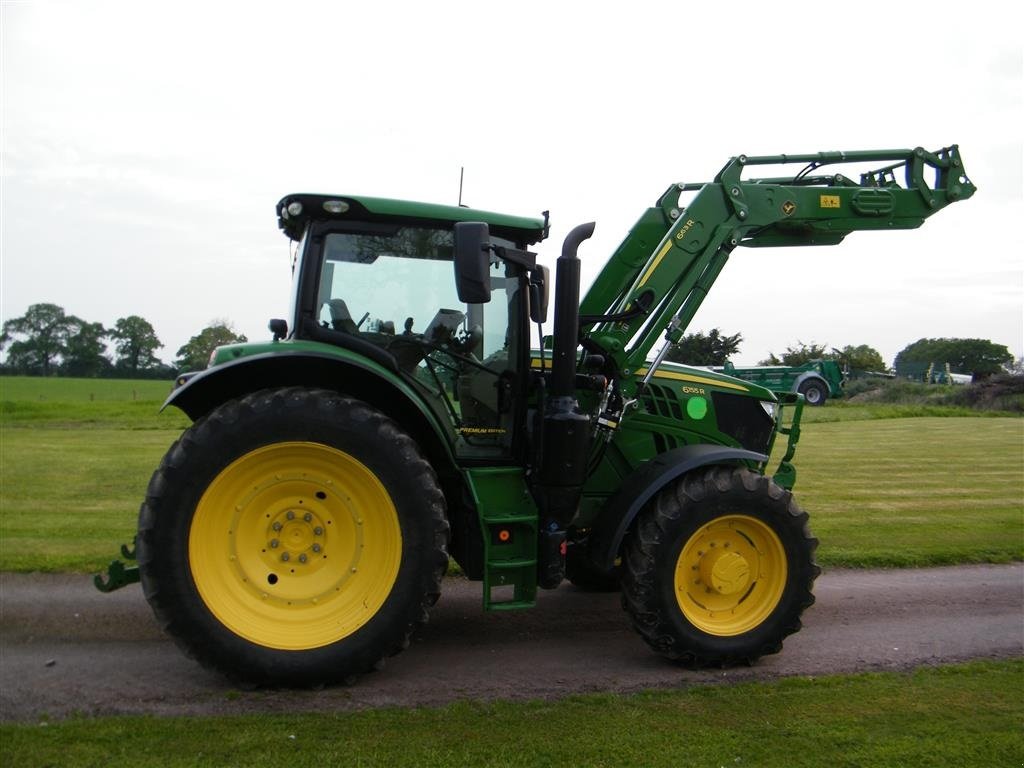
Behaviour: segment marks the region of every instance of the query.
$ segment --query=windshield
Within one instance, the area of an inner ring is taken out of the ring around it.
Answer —
[[[375,235],[344,233],[328,233],[325,243],[325,257],[320,288],[320,320],[322,324],[337,324],[346,310],[358,331],[391,332],[415,329],[421,333],[439,308],[458,306],[453,276],[452,257],[452,236],[450,231],[401,228],[392,235]]]
[[[316,317],[323,328],[357,336],[389,351],[399,367],[451,422],[462,452],[478,455],[508,452],[512,433],[510,404],[503,402],[499,380],[514,373],[518,352],[516,333],[509,334],[510,318],[522,316],[519,268],[493,258],[491,266],[492,299],[486,304],[464,304],[457,297],[453,261],[453,230],[390,225],[369,231],[328,232],[324,238]],[[491,238],[496,245],[516,246],[499,238]]]

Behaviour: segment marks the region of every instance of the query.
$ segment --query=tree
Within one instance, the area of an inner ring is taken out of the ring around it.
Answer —
[[[71,376],[97,377],[111,369],[111,361],[104,355],[106,346],[104,340],[108,335],[108,331],[99,323],[91,323],[72,317],[68,336],[62,358],[61,373]]]
[[[798,340],[797,345],[788,347],[780,358],[773,353],[769,353],[769,357],[759,362],[758,365],[780,366],[799,366],[811,361],[828,358],[826,351],[826,346],[814,343],[806,344]]]
[[[906,347],[896,356],[895,366],[898,370],[908,364],[932,364],[943,365],[947,363],[954,372],[973,373],[976,378],[985,378],[1003,370],[1004,366],[1013,363],[1013,357],[1005,345],[996,344],[988,340],[975,339],[942,338],[934,339],[922,338]]]
[[[885,372],[887,368],[879,352],[870,346],[861,344],[857,346],[847,345],[841,349],[833,348],[827,358],[837,361],[844,370],[870,372]]]
[[[226,321],[213,321],[211,325],[205,328],[197,335],[192,337],[188,343],[179,348],[175,365],[181,370],[201,370],[207,367],[210,355],[215,348],[226,344],[246,342],[247,338],[243,335],[236,334],[230,324]]]
[[[109,336],[116,341],[115,350],[117,355],[116,364],[118,368],[129,372],[135,377],[139,372],[159,366],[160,362],[155,356],[155,351],[163,346],[150,323],[140,316],[134,315],[118,319]]]
[[[869,345],[846,345],[842,349],[836,348],[826,351],[827,345],[814,343],[808,344],[798,341],[796,345],[788,347],[780,357],[771,352],[768,358],[760,362],[759,365],[783,366],[800,366],[815,360],[832,360],[837,362],[844,370],[882,372],[886,370],[886,366],[879,352]]]
[[[713,328],[706,334],[700,332],[685,335],[681,340],[670,349],[666,356],[669,361],[691,365],[724,365],[730,356],[736,353],[742,340],[742,335],[738,333],[730,336],[724,335],[717,328]]]
[[[32,375],[50,375],[55,372],[57,363],[65,352],[69,336],[75,323],[82,322],[73,316],[68,316],[63,308],[55,304],[42,303],[31,305],[23,316],[5,321],[0,338],[0,348],[9,346],[7,364],[11,369]]]

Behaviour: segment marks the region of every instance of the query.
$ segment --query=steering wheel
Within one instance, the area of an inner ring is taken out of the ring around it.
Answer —
[[[451,339],[449,344],[453,350],[457,353],[465,355],[470,355],[473,351],[477,349],[483,340],[483,329],[478,325],[474,325],[460,337]]]

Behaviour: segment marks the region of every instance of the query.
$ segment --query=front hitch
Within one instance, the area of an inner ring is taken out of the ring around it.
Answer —
[[[779,410],[778,414],[777,433],[788,437],[786,450],[772,478],[777,485],[792,491],[796,478],[796,469],[791,462],[795,454],[796,446],[800,437],[800,422],[805,402],[803,394],[795,393],[779,393],[778,398]],[[783,416],[788,406],[793,406],[793,414],[788,426],[784,424]]]

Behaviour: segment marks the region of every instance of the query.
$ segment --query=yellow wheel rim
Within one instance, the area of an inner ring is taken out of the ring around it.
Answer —
[[[232,632],[259,645],[282,650],[305,650],[324,646],[350,636],[368,622],[386,602],[397,576],[403,548],[397,512],[388,492],[370,469],[348,454],[325,445],[293,441],[260,448],[240,457],[217,475],[198,503],[189,534],[189,565],[200,596],[217,619]]]
[[[765,523],[749,516],[728,515],[716,519],[695,532],[683,546],[677,562],[674,579],[675,593],[680,609],[689,622],[706,633],[718,636],[734,636],[749,631],[764,622],[776,607],[781,599],[787,579],[787,562],[784,547],[775,532]]]

